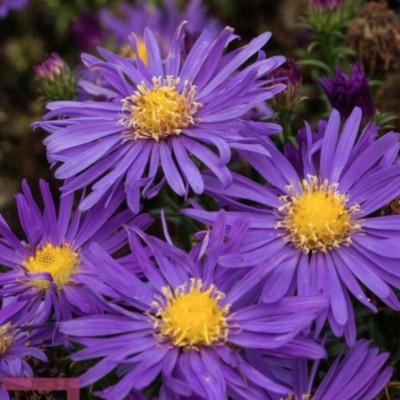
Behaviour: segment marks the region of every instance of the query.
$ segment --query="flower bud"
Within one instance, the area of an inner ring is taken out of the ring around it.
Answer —
[[[44,62],[34,67],[34,72],[39,92],[43,97],[45,99],[50,101],[74,99],[76,91],[76,80],[69,67],[57,53],[52,53]]]
[[[62,75],[69,72],[69,69],[67,65],[61,58],[57,53],[52,53],[45,61],[38,65],[34,67],[35,73],[35,78],[42,80],[54,81]]]
[[[374,107],[373,102],[369,88],[369,83],[367,78],[362,71],[360,63],[358,61],[351,69],[349,76],[345,75],[338,66],[335,70],[335,76],[330,79],[325,77],[319,80],[319,84],[324,91],[332,107],[337,109],[343,118],[347,118],[351,113],[353,109],[357,106],[361,108],[365,119],[372,117],[374,113]]]
[[[299,100],[299,95],[302,78],[299,68],[294,60],[288,59],[285,63],[271,73],[269,77],[274,83],[282,83],[288,87],[279,93],[272,99],[271,104],[276,112],[280,112],[284,110],[289,111],[295,108]]]
[[[309,0],[309,4],[311,8],[313,11],[322,13],[335,11],[339,9],[342,6],[343,0]]]

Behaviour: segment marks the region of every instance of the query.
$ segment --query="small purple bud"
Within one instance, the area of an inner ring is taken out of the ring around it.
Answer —
[[[309,0],[309,4],[313,11],[322,13],[327,12],[335,11],[339,9],[342,6],[343,0]]]
[[[358,61],[351,69],[349,76],[345,75],[338,67],[335,70],[336,73],[334,77],[330,79],[325,77],[319,80],[319,84],[324,91],[332,107],[337,109],[341,114],[342,118],[347,118],[356,106],[362,108],[363,116],[366,120],[374,115],[374,106],[371,94],[369,88],[369,83],[367,78],[362,71],[360,63]]]
[[[57,53],[52,53],[44,62],[34,67],[34,73],[36,80],[38,92],[42,95],[42,98],[49,101],[60,100],[70,100],[75,98],[76,92],[76,80],[69,67]]]
[[[38,65],[34,67],[35,78],[43,80],[51,81],[55,81],[61,75],[69,72],[69,68],[65,62],[61,58],[57,53],[52,53],[45,61]]]
[[[300,88],[302,82],[302,78],[301,73],[295,61],[291,59],[287,59],[287,61],[269,75],[269,78],[275,83],[281,83],[287,86],[283,91],[276,95],[272,101],[272,107],[277,111],[283,110],[281,109],[292,110],[296,106],[299,100],[299,96]]]

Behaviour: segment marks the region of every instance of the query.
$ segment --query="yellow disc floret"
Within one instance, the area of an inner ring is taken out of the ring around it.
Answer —
[[[220,303],[224,295],[220,292],[212,285],[205,290],[203,290],[204,283],[199,279],[192,279],[189,285],[183,285],[172,291],[168,288],[163,288],[164,298],[157,301],[155,305],[158,309],[154,320],[155,328],[158,337],[163,341],[170,341],[175,346],[197,350],[201,348],[226,341],[228,334],[228,316],[229,306],[221,306]]]
[[[302,193],[298,194],[293,188],[290,188],[293,193],[290,199],[284,195],[281,199],[285,205],[279,208],[279,212],[283,214],[283,218],[277,225],[278,228],[285,228],[284,238],[295,246],[302,249],[306,252],[314,252],[319,251],[326,252],[343,244],[349,244],[351,241],[351,233],[361,227],[352,220],[352,215],[360,210],[357,205],[348,209],[346,205],[348,200],[346,196],[338,192],[336,184],[329,184],[328,180],[320,182],[318,178],[314,176],[310,176],[302,181]]]
[[[37,249],[35,255],[31,257],[23,263],[24,267],[32,274],[45,273],[49,273],[51,276],[55,285],[60,288],[69,282],[70,277],[76,273],[78,261],[78,254],[72,251],[69,245],[66,244],[61,247],[54,246],[49,243],[44,247]],[[34,286],[44,289],[48,289],[50,286],[50,282],[46,280],[31,280],[30,283]]]
[[[13,341],[12,325],[9,323],[5,324],[0,326],[0,356],[3,356],[11,345]]]
[[[143,64],[147,66],[148,64],[148,57],[146,45],[144,41],[145,40],[139,40],[137,44],[137,55],[139,59],[143,62]]]
[[[150,89],[143,83],[137,87],[138,89],[133,95],[123,99],[123,109],[124,117],[118,122],[129,129],[125,134],[126,139],[153,139],[157,141],[164,139],[172,135],[179,135],[183,129],[188,127],[194,124],[194,115],[199,108],[201,104],[194,101],[196,91],[195,87],[187,82],[183,85],[183,89],[178,93],[179,80],[169,76],[165,79],[154,77],[152,81],[154,86]]]
[[[142,39],[138,39],[137,42],[137,54],[133,51],[132,47],[129,43],[122,45],[122,46],[120,50],[120,54],[125,57],[131,57],[135,59],[136,59],[136,55],[146,67],[148,64],[148,57],[146,45],[144,40]]]

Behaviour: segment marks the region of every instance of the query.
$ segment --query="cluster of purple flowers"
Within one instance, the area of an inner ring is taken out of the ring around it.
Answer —
[[[363,110],[349,106],[368,99],[359,91],[367,85],[358,64],[352,69],[357,84],[338,70],[338,77],[320,82],[333,104],[338,96],[346,96],[346,107],[331,112],[328,121],[320,121],[316,133],[307,125],[298,133],[297,146],[288,145],[283,154],[272,140],[282,129],[277,123],[249,118],[291,83],[278,69],[286,60],[280,56],[268,57],[262,49],[272,35],[265,32],[240,48],[230,49],[238,38],[232,28],[219,29],[217,22],[208,20],[200,1],[191,1],[182,13],[173,0],[164,2],[165,10],[148,10],[146,1],[135,7],[123,4],[124,22],[105,11],[100,17],[125,53],[118,54],[99,47],[99,58],[85,53],[81,60],[90,71],[80,88],[90,88],[84,101],[54,101],[47,105],[49,112],[32,127],[45,131],[47,155],[57,178],[63,181],[59,201],[54,200],[47,182],[39,182],[43,206],[37,204],[27,183],[23,181],[21,194],[15,196],[24,238],[18,238],[0,216],[0,264],[6,269],[0,275],[0,377],[32,376],[27,356],[45,360],[40,346],[78,346],[72,361],[97,360],[80,378],[83,387],[98,383],[111,372],[117,375],[115,383],[95,393],[101,398],[116,400],[143,398],[141,392],[150,386],[157,389],[156,398],[168,400],[209,399],[255,399],[372,400],[388,383],[393,370],[385,365],[388,354],[380,354],[367,340],[358,340],[352,298],[374,312],[378,309],[371,295],[398,312],[400,303],[393,289],[400,289],[400,215],[383,216],[376,212],[400,195],[399,135],[393,131],[379,137],[376,125],[363,126]],[[162,188],[184,198],[198,196],[181,215],[208,225],[206,230],[195,233],[190,252],[174,246],[162,217],[165,241],[145,233],[153,218],[142,211],[147,199],[162,195]],[[320,360],[326,357],[325,345],[327,332],[345,338],[350,351],[339,354],[319,385],[316,378]],[[232,154],[254,168],[263,182],[257,182],[230,170]],[[60,60],[54,55],[52,62],[37,68],[37,75],[61,71]],[[218,210],[205,209],[201,196],[212,196],[218,205]],[[365,106],[372,115],[373,105]]]

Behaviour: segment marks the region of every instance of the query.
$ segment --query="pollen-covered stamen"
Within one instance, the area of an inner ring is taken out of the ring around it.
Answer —
[[[0,326],[0,356],[3,356],[11,345],[13,341],[13,338],[12,325],[9,323],[5,324]]]
[[[172,290],[167,287],[162,288],[164,297],[160,298],[153,304],[157,311],[154,320],[154,326],[157,336],[163,341],[170,341],[174,345],[179,347],[198,350],[203,347],[226,342],[229,330],[228,323],[229,313],[229,306],[222,306],[221,302],[225,295],[219,291],[212,285],[205,289],[204,284],[201,279],[192,279],[189,283]]]
[[[37,249],[35,255],[31,257],[23,263],[24,267],[32,274],[45,273],[49,273],[53,279],[54,284],[59,288],[60,288],[69,282],[70,278],[76,273],[78,261],[78,254],[72,251],[69,245],[66,244],[61,247],[54,246],[49,243],[43,248]],[[44,289],[48,289],[50,286],[50,282],[46,280],[31,280],[29,284]]]
[[[146,139],[153,139],[157,141],[164,139],[172,135],[180,135],[183,129],[193,125],[195,121],[193,116],[202,105],[194,100],[196,92],[196,88],[188,82],[184,83],[182,91],[178,92],[179,79],[175,79],[168,75],[165,79],[158,77],[153,77],[153,87],[148,89],[144,83],[138,86],[138,90],[132,95],[123,99],[123,118],[118,122],[129,129],[124,134],[125,138],[129,140]]]
[[[290,242],[296,247],[303,249],[306,253],[319,251],[326,252],[341,245],[345,245],[351,243],[351,233],[362,228],[351,217],[359,211],[359,206],[355,205],[349,208],[346,206],[348,199],[346,195],[340,194],[337,190],[337,184],[329,184],[328,180],[320,181],[316,176],[310,176],[302,181],[302,193],[298,193],[291,187],[290,189],[293,194],[289,198],[285,196],[280,197],[284,204],[278,210],[282,218],[277,224],[277,228],[282,228],[286,231],[283,236],[286,241]]]

